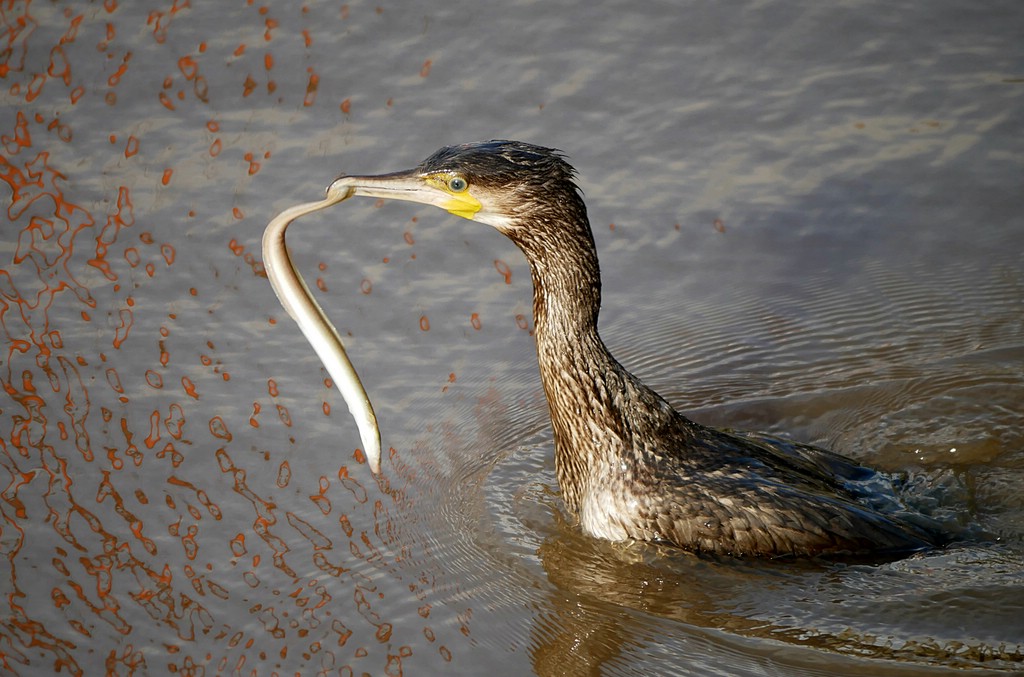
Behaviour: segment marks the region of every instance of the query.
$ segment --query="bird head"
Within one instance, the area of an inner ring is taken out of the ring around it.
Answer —
[[[372,176],[341,176],[328,188],[328,194],[362,195],[371,197],[402,200],[437,206],[455,215],[489,225],[515,239],[516,232],[533,223],[559,221],[555,216],[559,211],[583,209],[573,169],[558,151],[517,141],[495,140],[442,148],[411,170]]]

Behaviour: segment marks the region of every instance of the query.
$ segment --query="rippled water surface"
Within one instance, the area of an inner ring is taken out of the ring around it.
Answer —
[[[7,215],[0,223],[0,590],[0,666],[10,674],[486,674],[901,675],[1024,670],[1024,63],[1024,15],[1018,2],[893,4],[868,2],[446,3],[72,2],[0,1],[0,195]],[[286,206],[319,198],[336,174],[404,170],[444,144],[511,137],[564,149],[581,173],[604,271],[604,339],[623,362],[701,423],[789,435],[905,476],[904,498],[965,535],[947,550],[887,564],[709,561],[649,546],[606,543],[583,537],[560,502],[553,472],[552,442],[532,344],[528,271],[519,251],[492,230],[427,207],[354,200],[301,221],[290,230],[293,253],[343,335],[379,414],[387,453],[378,479],[363,465],[355,426],[315,356],[279,305],[261,269],[259,241],[267,221]]]

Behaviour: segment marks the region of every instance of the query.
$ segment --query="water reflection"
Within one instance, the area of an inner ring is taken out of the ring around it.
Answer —
[[[982,663],[992,668],[1016,669],[1024,657],[1014,610],[1001,612],[998,600],[1020,585],[1020,556],[988,550],[960,549],[883,566],[829,566],[791,563],[784,566],[760,563],[712,562],[631,548],[561,537],[547,540],[539,551],[548,578],[558,589],[551,597],[551,610],[535,626],[535,645],[531,653],[537,674],[594,674],[604,663],[631,663],[630,654],[641,654],[665,625],[673,625],[691,670],[738,643],[757,656],[755,638],[830,651],[842,655],[946,666],[969,667]],[[951,637],[935,617],[947,603],[971,599],[995,606],[995,617],[972,618]],[[954,575],[969,575],[972,582],[950,592]],[[911,624],[920,635],[910,638],[904,633]],[[702,629],[714,629],[709,640]],[[931,634],[920,632],[931,625]]]

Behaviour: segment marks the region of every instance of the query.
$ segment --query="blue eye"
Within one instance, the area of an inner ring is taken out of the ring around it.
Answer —
[[[456,176],[449,179],[447,185],[449,190],[454,193],[458,193],[463,192],[468,189],[468,182],[462,176]]]

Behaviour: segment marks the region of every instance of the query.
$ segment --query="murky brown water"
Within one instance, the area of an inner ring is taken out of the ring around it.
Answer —
[[[0,176],[6,213],[0,237],[0,514],[1,666],[12,674],[272,674],[676,674],[899,675],[1024,670],[1024,134],[1024,17],[1017,3],[652,3],[424,3],[409,7],[358,3],[50,2],[0,1]],[[583,538],[561,509],[531,336],[529,275],[516,249],[487,228],[426,208],[352,201],[292,226],[293,251],[342,333],[377,408],[389,456],[379,481],[361,463],[355,426],[300,333],[279,307],[261,268],[258,243],[267,220],[288,205],[317,198],[336,174],[406,169],[441,145],[497,136],[564,148],[581,172],[604,268],[606,341],[624,362],[702,423],[768,431],[827,446],[906,477],[905,498],[967,534],[957,548],[887,565],[711,562],[647,547],[624,547]]]

